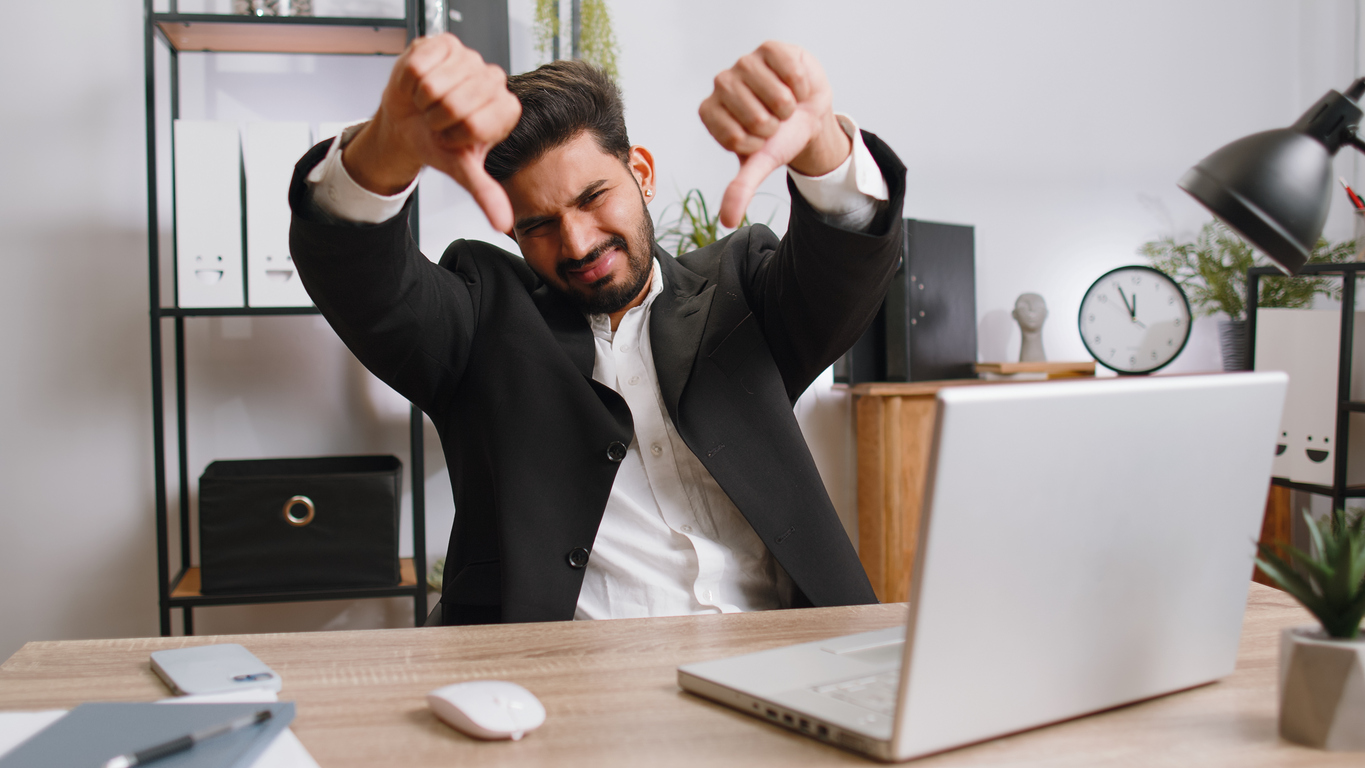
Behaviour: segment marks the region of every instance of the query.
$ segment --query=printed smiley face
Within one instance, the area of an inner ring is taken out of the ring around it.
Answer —
[[[1320,464],[1326,461],[1330,455],[1330,438],[1325,436],[1319,436],[1316,438],[1311,435],[1306,438],[1307,446],[1305,450],[1305,454],[1309,460],[1315,463]]]

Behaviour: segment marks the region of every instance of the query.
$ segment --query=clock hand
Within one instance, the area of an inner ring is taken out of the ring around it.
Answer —
[[[1116,286],[1122,298],[1125,308],[1130,313],[1130,319],[1135,315],[1135,311],[1130,304],[1125,292],[1121,286],[1116,284]]]

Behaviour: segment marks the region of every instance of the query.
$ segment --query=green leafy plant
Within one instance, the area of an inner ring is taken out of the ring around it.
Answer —
[[[1169,236],[1145,243],[1138,252],[1148,258],[1154,267],[1180,284],[1198,314],[1209,315],[1222,310],[1232,320],[1245,319],[1246,271],[1257,264],[1257,257],[1253,248],[1220,222],[1208,222],[1192,242],[1180,242]],[[1259,280],[1258,307],[1301,308],[1310,306],[1315,296],[1320,294],[1340,299],[1340,281],[1330,278],[1267,276]],[[1355,240],[1334,244],[1320,238],[1307,263],[1336,263],[1352,260],[1355,248]]]
[[[619,73],[618,67],[619,47],[612,28],[606,0],[579,0],[579,33],[577,57],[600,68],[614,81],[618,79]],[[559,40],[561,36],[560,0],[536,0],[533,27],[536,49],[543,62],[565,57],[565,52],[559,50]]]
[[[1264,574],[1313,613],[1329,636],[1341,639],[1359,638],[1361,621],[1365,616],[1365,514],[1357,513],[1350,520],[1344,510],[1336,509],[1328,520],[1315,520],[1305,512],[1316,556],[1284,543],[1277,545],[1289,555],[1287,559],[1278,554],[1276,546],[1258,543],[1260,555],[1255,561]]]
[[[659,243],[677,256],[713,243],[725,234],[719,222],[719,211],[713,216],[710,212],[703,193],[695,188],[688,191],[680,202],[680,211],[677,217],[667,223],[658,239]],[[746,214],[740,223],[740,227],[748,226],[751,222]]]

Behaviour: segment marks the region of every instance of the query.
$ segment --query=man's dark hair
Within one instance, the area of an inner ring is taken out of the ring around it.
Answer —
[[[569,141],[585,130],[591,133],[602,151],[628,163],[630,146],[625,125],[620,89],[602,70],[580,60],[559,60],[523,74],[508,77],[507,87],[521,102],[522,114],[512,133],[489,152],[484,167],[495,180],[504,181],[551,150]]]

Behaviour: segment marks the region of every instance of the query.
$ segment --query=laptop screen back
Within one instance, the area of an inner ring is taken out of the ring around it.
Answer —
[[[910,600],[911,610],[893,754],[903,759],[1053,722],[1212,681],[1232,672],[1287,381],[1284,375],[1259,373],[953,388],[940,391],[937,424]]]

